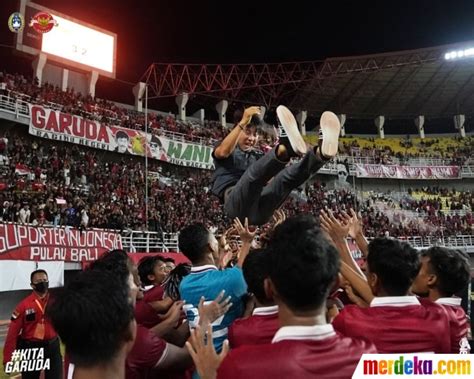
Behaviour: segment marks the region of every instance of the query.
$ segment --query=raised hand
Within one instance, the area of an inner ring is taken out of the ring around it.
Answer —
[[[203,326],[210,324],[226,313],[230,309],[232,305],[230,296],[224,299],[225,292],[223,289],[218,296],[211,302],[207,304],[204,304],[205,300],[204,297],[201,297],[198,307],[199,317],[199,324]]]
[[[363,299],[359,296],[355,294],[351,285],[349,284],[348,284],[344,286],[344,289],[348,297],[352,302],[360,307],[364,308],[369,307],[369,304]]]
[[[191,336],[187,343],[186,341],[186,346],[193,360],[199,375],[201,379],[212,379],[216,378],[217,370],[229,351],[229,345],[228,340],[225,340],[223,344],[221,353],[217,354],[213,344],[212,335],[212,328],[209,323],[206,328],[198,327],[191,331]]]
[[[219,267],[220,269],[224,269],[228,266],[229,262],[231,262],[234,257],[234,253],[230,250],[229,250],[220,255],[219,260]]]
[[[346,223],[343,223],[336,219],[332,212],[327,213],[323,210],[321,210],[320,217],[321,227],[331,238],[335,242],[342,240],[346,238],[349,232],[350,225]]]
[[[218,241],[219,247],[218,246],[219,254],[219,268],[225,268],[230,260],[232,259],[232,253],[231,248],[227,240],[228,237],[233,234],[237,233],[234,227],[231,227],[224,232],[219,239],[219,243]]]
[[[286,215],[282,209],[279,209],[275,211],[272,217],[272,221],[274,224],[274,228],[285,221],[286,219]]]
[[[350,215],[345,212],[342,212],[342,214],[345,224],[349,224],[349,228],[348,232],[349,236],[355,239],[358,235],[362,235],[363,233],[362,224],[362,220],[360,216],[351,208],[350,211]]]
[[[241,120],[239,123],[242,127],[244,127],[248,125],[254,115],[260,115],[261,113],[260,107],[258,106],[253,106],[245,109]]]
[[[256,234],[256,230],[252,232],[250,231],[248,223],[248,218],[245,218],[244,225],[242,225],[241,221],[237,218],[235,218],[233,223],[234,227],[238,233],[243,244],[244,243],[251,243],[253,240]]]

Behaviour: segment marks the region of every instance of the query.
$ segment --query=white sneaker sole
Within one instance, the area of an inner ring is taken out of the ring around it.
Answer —
[[[337,155],[338,149],[338,141],[341,127],[340,122],[337,116],[331,112],[327,111],[322,114],[320,121],[320,126],[322,134],[322,143],[320,151],[323,156],[327,158],[331,158]]]
[[[296,154],[301,156],[307,153],[307,149],[306,144],[300,133],[298,129],[297,121],[289,109],[282,105],[277,107],[277,116],[281,124],[287,135],[292,148]]]

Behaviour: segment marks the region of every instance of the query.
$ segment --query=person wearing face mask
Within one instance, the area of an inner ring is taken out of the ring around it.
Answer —
[[[31,284],[33,291],[30,295],[20,302],[12,313],[11,320],[7,336],[5,340],[3,360],[4,366],[11,361],[12,353],[17,349],[26,349],[43,348],[44,358],[45,360],[49,358],[50,365],[49,369],[44,370],[46,379],[62,378],[62,360],[58,336],[49,319],[46,315],[46,309],[50,300],[48,275],[46,271],[40,269],[32,272],[30,276]],[[40,378],[40,371],[22,372],[22,378]]]

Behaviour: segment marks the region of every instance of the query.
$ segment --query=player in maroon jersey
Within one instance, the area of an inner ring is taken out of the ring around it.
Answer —
[[[244,277],[248,287],[248,292],[252,294],[255,306],[250,317],[236,320],[229,328],[228,338],[231,349],[244,345],[249,345],[267,343],[271,343],[272,339],[279,328],[278,315],[278,307],[273,300],[268,298],[265,293],[264,286],[264,281],[268,274],[268,252],[263,249],[260,249],[251,251],[245,260],[242,268]]]
[[[161,284],[167,276],[167,267],[162,257],[158,256],[148,256],[141,259],[138,265],[138,272],[142,286],[144,286],[144,294],[143,298],[137,300],[135,308],[135,316],[138,324],[150,328],[161,322],[161,317],[157,314],[164,314],[169,310],[173,303],[172,298],[164,298],[164,289]]]
[[[269,277],[265,279],[264,286],[267,296],[274,299],[279,308],[279,319],[281,327],[274,336],[272,343],[266,344],[242,346],[232,350],[222,362],[229,348],[224,348],[222,353],[217,355],[210,341],[204,341],[204,333],[200,329],[192,333],[191,343],[187,344],[201,378],[206,379],[217,377],[229,379],[240,378],[296,378],[300,379],[324,377],[351,378],[362,353],[377,353],[374,345],[364,339],[346,337],[338,334],[326,320],[326,299],[339,271],[339,259],[338,252],[326,239],[318,227],[313,217],[303,215],[289,219],[276,228],[274,235],[268,246],[269,262]]]
[[[449,325],[447,315],[443,307],[434,303],[428,306],[423,306],[416,296],[409,296],[408,292],[420,268],[420,260],[418,252],[407,243],[387,238],[378,238],[369,243],[369,251],[367,259],[367,275],[368,283],[374,296],[368,308],[363,308],[353,305],[346,306],[333,321],[333,325],[336,330],[348,336],[364,336],[374,342],[380,353],[408,353],[423,352],[450,353]]]
[[[460,345],[460,341],[468,336],[469,326],[468,320],[464,310],[461,306],[461,298],[455,296],[468,286],[470,275],[469,257],[463,252],[459,250],[455,250],[442,247],[432,247],[427,250],[422,252],[421,262],[422,262],[421,268],[412,286],[412,292],[420,296],[425,297],[431,301],[442,305],[445,309],[449,317],[451,336],[451,353],[459,353]]]
[[[137,326],[134,318],[130,295],[139,289],[136,286],[132,288],[133,280],[129,280],[127,272],[109,272],[88,269],[80,274],[71,281],[57,294],[56,301],[49,307],[48,312],[53,324],[66,348],[68,366],[66,370],[68,377],[81,379],[86,378],[103,378],[110,377],[125,378],[125,360],[134,343]]]

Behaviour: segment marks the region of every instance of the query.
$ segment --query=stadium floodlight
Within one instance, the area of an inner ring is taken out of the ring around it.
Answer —
[[[463,58],[474,57],[474,48],[468,48],[468,49],[453,51],[447,52],[444,56],[445,59],[448,60],[452,60],[460,58]]]

